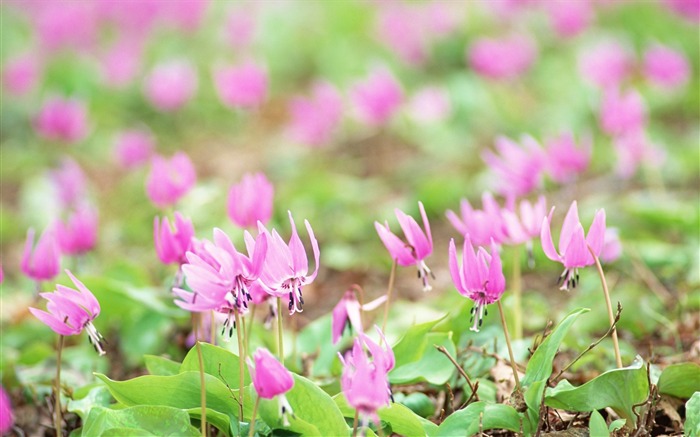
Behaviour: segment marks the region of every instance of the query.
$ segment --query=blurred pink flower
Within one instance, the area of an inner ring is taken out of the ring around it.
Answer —
[[[540,196],[537,202],[533,204],[527,200],[520,200],[519,207],[517,213],[514,207],[513,210],[506,209],[502,210],[502,218],[506,232],[505,242],[509,244],[527,244],[530,251],[532,239],[539,237],[541,230],[543,218],[547,217],[546,197]]]
[[[148,162],[153,154],[155,147],[155,143],[152,132],[147,129],[133,129],[120,132],[115,139],[114,144],[114,155],[117,162],[121,167],[128,169],[132,169],[143,165]]]
[[[647,79],[657,86],[665,88],[673,88],[681,86],[688,82],[691,74],[691,68],[688,61],[682,52],[673,49],[664,45],[656,44],[647,49],[644,59],[644,71]]]
[[[448,92],[443,88],[436,86],[427,86],[417,91],[412,97],[408,104],[407,111],[410,117],[417,122],[422,123],[433,123],[443,121],[450,117],[452,110],[450,98]]]
[[[177,263],[182,264],[187,261],[186,254],[192,247],[192,239],[194,236],[194,228],[191,221],[176,211],[174,215],[174,222],[172,227],[167,217],[163,217],[162,223],[158,217],[154,217],[154,240],[156,252],[160,260],[165,264]]]
[[[422,8],[410,3],[396,2],[378,3],[377,20],[375,26],[376,32],[380,41],[398,56],[404,62],[411,65],[420,65],[426,61],[430,34],[425,27],[424,12]]]
[[[591,0],[578,0],[574,1],[564,0],[547,1],[544,4],[548,11],[551,22],[557,34],[562,37],[572,37],[578,34],[588,27],[593,18],[593,4]]]
[[[65,222],[58,219],[55,225],[55,233],[62,253],[69,255],[81,255],[93,249],[96,243],[98,232],[98,214],[96,209],[86,204],[83,204],[70,214]]]
[[[4,271],[2,267],[2,265],[0,262],[0,285],[4,280]]]
[[[628,132],[613,139],[613,146],[617,154],[616,167],[616,174],[624,179],[632,177],[637,170],[639,166],[645,163],[654,166],[658,166],[662,164],[665,158],[664,153],[652,144],[648,138],[646,132],[642,129]]]
[[[332,339],[333,344],[336,344],[342,336],[344,331],[351,328],[359,333],[363,331],[361,320],[361,306],[355,295],[355,291],[351,289],[346,291],[341,299],[332,311],[332,319],[331,323]]]
[[[220,100],[226,106],[230,108],[241,108],[248,109],[259,107],[266,100],[268,89],[268,75],[266,69],[252,61],[248,61],[239,65],[219,67],[215,68],[213,73],[216,90]]]
[[[446,216],[452,225],[462,236],[469,235],[472,241],[478,245],[488,245],[492,240],[499,244],[506,240],[506,227],[501,212],[501,208],[490,192],[484,192],[482,195],[482,209],[478,210],[473,208],[467,199],[462,199],[460,203],[460,212],[461,216],[450,210],[446,211]]]
[[[193,187],[196,181],[196,175],[194,167],[188,156],[183,152],[177,152],[169,159],[158,155],[154,155],[151,161],[151,168],[146,181],[146,191],[151,201],[157,206],[162,208],[173,205]]]
[[[88,132],[87,113],[84,102],[73,98],[69,99],[58,97],[52,97],[45,101],[39,113],[34,120],[34,126],[38,135],[46,139],[54,141],[60,141],[68,143],[77,143],[86,137]]]
[[[58,334],[63,336],[78,335],[85,329],[88,334],[90,342],[100,355],[105,355],[103,344],[104,340],[91,322],[100,314],[101,309],[99,303],[91,291],[68,270],[64,270],[78,289],[77,290],[57,284],[55,292],[49,293],[40,293],[40,295],[48,301],[47,306],[48,312],[30,307],[29,310],[32,314]]]
[[[584,172],[588,167],[590,162],[592,150],[592,141],[590,137],[583,138],[581,142],[581,147],[577,147],[573,134],[569,132],[561,134],[557,137],[547,140],[545,144],[546,148],[545,169],[553,181],[560,183],[564,183],[572,181],[579,174]]]
[[[53,228],[47,227],[42,233],[35,247],[33,247],[35,232],[31,227],[28,231],[21,263],[21,271],[28,277],[36,281],[50,280],[59,275],[61,251]]]
[[[538,142],[530,136],[523,136],[519,144],[507,137],[498,137],[495,142],[495,146],[499,154],[497,155],[490,150],[486,150],[481,156],[489,167],[495,186],[496,191],[507,197],[512,196],[518,197],[527,195],[542,185],[542,174],[545,168],[545,155]]]
[[[406,243],[390,231],[387,220],[383,225],[375,221],[375,227],[379,236],[389,253],[392,259],[399,265],[404,266],[415,265],[418,270],[418,276],[422,280],[424,293],[432,289],[428,281],[429,276],[435,277],[432,272],[425,263],[425,258],[429,256],[433,250],[433,244],[430,225],[422,202],[418,202],[420,213],[422,220],[424,229],[420,228],[415,219],[397,208],[395,210],[395,214],[406,239]]]
[[[564,265],[565,269],[559,279],[561,290],[568,290],[577,286],[579,280],[578,269],[595,263],[589,249],[589,246],[595,255],[599,257],[603,248],[606,225],[605,209],[598,210],[586,236],[578,215],[577,202],[573,201],[563,223],[558,244],[559,252],[555,249],[552,238],[550,226],[552,211],[549,216],[544,218],[541,230],[541,240],[543,251],[548,258],[554,261],[560,262]]]
[[[456,32],[465,23],[468,7],[466,3],[462,2],[434,1],[423,4],[422,18],[425,22],[425,26],[428,33],[440,37],[446,37]]]
[[[181,31],[193,32],[199,28],[207,8],[209,4],[209,0],[178,0],[166,2],[165,9],[165,14],[169,21],[176,25]]]
[[[13,95],[17,96],[25,94],[35,88],[40,76],[40,66],[38,60],[32,55],[27,53],[25,54],[17,55],[10,58],[5,62],[2,72],[2,81],[4,90]]]
[[[616,136],[638,131],[642,129],[646,122],[647,114],[645,102],[642,97],[636,90],[632,90],[622,93],[616,89],[610,89],[605,92],[601,103],[600,114],[600,124],[603,131],[611,135]]]
[[[288,212],[292,233],[289,242],[286,244],[274,228],[271,233],[260,223],[258,223],[259,233],[267,235],[268,255],[262,272],[260,276],[260,282],[268,293],[276,297],[289,298],[288,308],[290,315],[302,311],[304,302],[302,294],[303,287],[313,282],[318,274],[320,254],[319,247],[310,224],[307,220],[304,221],[310,240],[314,256],[315,268],[312,273],[308,275],[309,265],[305,249],[298,234],[291,212]]]
[[[68,156],[64,156],[61,160],[59,167],[49,171],[48,174],[51,181],[64,208],[75,206],[85,198],[86,192],[86,177],[83,171],[77,162]]]
[[[479,75],[496,80],[514,79],[525,73],[531,66],[537,58],[538,51],[535,41],[527,35],[514,34],[501,37],[497,39],[485,38],[478,39],[469,47],[467,57],[468,63]]]
[[[44,1],[34,14],[35,28],[39,41],[43,48],[51,52],[61,49],[85,50],[93,47],[97,41],[99,23],[97,19],[95,4],[100,2],[77,2],[66,0]]]
[[[144,80],[143,88],[143,92],[146,98],[154,108],[160,111],[166,112],[178,110],[191,100],[196,93],[198,86],[198,82],[197,73],[193,65],[188,60],[182,59],[178,59],[160,63],[154,67]]]
[[[385,69],[376,69],[362,81],[356,83],[350,91],[350,97],[354,106],[355,115],[362,122],[371,126],[378,126],[389,122],[391,118],[396,112],[402,103],[404,98],[401,86],[391,72]]]
[[[103,55],[99,59],[102,76],[106,85],[115,88],[122,88],[131,83],[140,71],[142,67],[142,43],[135,38],[122,38],[111,45]]]
[[[600,256],[600,261],[607,263],[613,262],[622,256],[622,245],[619,236],[619,232],[617,228],[606,228],[604,238],[603,247]]]
[[[257,226],[258,221],[266,224],[270,219],[272,214],[274,195],[274,187],[262,172],[255,173],[246,173],[243,177],[240,183],[231,186],[229,193],[227,207],[228,215],[234,224],[242,228],[253,228]]]
[[[294,387],[294,379],[292,374],[265,348],[258,348],[253,355],[254,364],[248,357],[247,362],[252,381],[256,392],[260,398],[271,399],[277,397],[279,414],[282,419],[284,426],[289,426],[288,415],[293,415],[293,411],[289,403],[284,395]]]
[[[634,62],[632,56],[625,47],[615,40],[604,41],[593,47],[586,48],[579,57],[579,70],[584,78],[595,85],[605,89],[618,86],[624,81],[629,74]]]
[[[328,143],[342,120],[343,100],[337,89],[328,82],[319,82],[314,85],[311,97],[298,96],[294,98],[289,105],[291,116],[289,127],[289,134],[296,141],[309,146],[318,147]]]
[[[700,0],[663,0],[667,7],[677,14],[683,17],[692,22],[696,23],[700,22]]]
[[[256,4],[250,3],[244,11],[242,8],[234,11],[229,14],[225,25],[225,34],[226,40],[232,48],[240,50],[249,47],[254,40],[257,24],[256,12],[251,13],[249,7]]]
[[[2,386],[0,384],[0,434],[10,433],[9,432],[12,428],[14,424],[14,419],[11,404],[10,398]]]
[[[498,301],[504,292],[506,284],[499,252],[495,243],[491,242],[491,255],[481,246],[476,253],[470,240],[469,235],[465,235],[461,267],[460,267],[454,239],[450,239],[449,250],[449,267],[452,279],[459,293],[475,302],[470,314],[473,324],[470,330],[478,332],[482,324],[487,305]]]

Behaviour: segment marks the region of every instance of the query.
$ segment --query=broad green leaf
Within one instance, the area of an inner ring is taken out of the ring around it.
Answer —
[[[392,349],[395,355],[396,367],[418,360],[423,349],[417,346],[425,344],[425,337],[432,329],[436,325],[444,319],[444,318],[415,325],[411,327]]]
[[[239,388],[239,359],[237,355],[223,348],[207,343],[201,343],[202,355],[205,373],[216,377],[232,388]],[[199,371],[199,360],[196,346],[193,346],[186,356],[180,368],[180,372],[191,371]],[[250,385],[251,381],[247,366],[244,362],[244,386]]]
[[[686,419],[684,425],[685,434],[689,437],[700,437],[700,392],[695,392],[686,403],[685,410],[686,408]]]
[[[68,401],[67,408],[68,411],[78,414],[84,422],[86,420],[88,415],[93,408],[98,406],[107,407],[111,401],[112,397],[109,392],[106,386],[100,384],[91,388],[87,395],[79,399],[72,399]]]
[[[422,381],[426,381],[432,384],[441,385],[448,381],[455,371],[454,366],[445,355],[436,349],[434,345],[443,346],[454,357],[456,354],[455,346],[452,340],[451,332],[435,332],[425,334],[414,345],[414,361],[410,361],[399,364],[397,359],[396,367],[389,373],[389,381],[394,384],[412,383]]]
[[[170,376],[178,374],[180,370],[181,364],[164,357],[152,355],[144,355],[145,365],[150,375]]]
[[[523,424],[525,434],[534,434],[536,431],[539,423],[541,402],[543,393],[546,387],[546,381],[544,380],[534,382],[525,388],[524,399],[527,406],[526,419]]]
[[[624,419],[618,419],[612,422],[611,422],[608,428],[609,432],[613,432],[622,428],[625,426],[626,420]]]
[[[143,429],[123,427],[119,427],[117,428],[111,428],[101,433],[99,437],[122,437],[126,436],[133,437],[157,437],[157,435]]]
[[[311,381],[301,376],[294,374],[294,387],[285,395],[294,412],[295,417],[290,419],[290,427],[284,427],[280,419],[278,399],[267,400],[261,398],[259,412],[260,416],[270,428],[290,430],[305,435],[347,435],[349,430],[342,414],[331,397]]]
[[[511,407],[504,404],[490,404],[483,401],[479,401],[471,404],[465,408],[455,412],[446,418],[438,428],[435,436],[472,436],[479,432],[481,420],[481,427],[484,431],[494,429],[504,429],[516,432],[520,432],[520,415]]]
[[[521,381],[521,385],[525,387],[537,381],[545,381],[551,376],[552,370],[552,363],[561,343],[569,329],[577,318],[582,314],[590,310],[585,308],[581,308],[571,312],[562,320],[548,337],[542,342],[528,362],[525,374]]]
[[[648,397],[649,389],[646,368],[641,357],[637,357],[634,363],[628,367],[608,371],[578,387],[573,387],[568,381],[564,380],[555,387],[547,390],[545,402],[548,406],[573,411],[584,412],[611,407],[622,417],[630,421],[629,423],[635,423],[635,416],[633,412],[633,406],[642,402]]]
[[[688,362],[686,363],[673,364],[665,368],[659,378],[658,384],[659,393],[673,396],[684,399],[690,398],[694,393],[700,391],[700,365]]]
[[[391,403],[389,406],[379,409],[377,413],[381,421],[388,423],[393,433],[401,435],[414,436],[420,436],[431,435],[439,428],[435,424],[417,415],[407,407],[399,403]],[[354,418],[355,410],[348,404],[344,395],[340,393],[332,398],[344,416],[350,418]]]
[[[113,429],[135,429],[143,431],[136,435],[181,436],[190,436],[195,437],[199,435],[199,431],[190,424],[190,417],[188,413],[180,409],[171,407],[148,405],[143,405],[117,410],[113,410],[101,407],[93,407],[83,427],[83,436],[100,436],[107,431]],[[118,435],[112,431],[109,435]],[[123,433],[120,435],[132,435]]]
[[[237,434],[238,415],[238,408],[235,412],[235,414],[226,414],[207,408],[207,422],[211,424],[223,432],[226,436],[235,435]],[[190,416],[190,417],[201,421],[201,407],[185,409],[185,410]],[[231,427],[236,427],[236,429],[231,429]]]
[[[610,435],[607,425],[604,418],[600,414],[597,410],[594,410],[590,416],[589,425],[590,435],[598,437],[609,437]]]
[[[417,415],[424,418],[432,416],[435,412],[435,406],[433,402],[426,394],[417,391],[403,397],[399,400],[398,395],[394,395],[395,401],[407,407]]]

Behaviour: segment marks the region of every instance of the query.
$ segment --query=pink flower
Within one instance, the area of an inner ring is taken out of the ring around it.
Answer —
[[[110,46],[108,50],[101,57],[99,61],[102,75],[104,81],[109,87],[116,88],[122,88],[131,83],[140,71],[142,64],[142,43],[134,38],[122,38]]]
[[[451,102],[448,94],[445,89],[435,86],[429,86],[421,89],[413,95],[408,105],[407,111],[411,118],[417,122],[422,123],[433,123],[443,121],[450,117],[452,111]]]
[[[115,139],[114,144],[114,154],[117,161],[120,166],[127,169],[133,169],[147,163],[153,154],[155,143],[152,133],[147,129],[134,129],[122,131]]]
[[[274,194],[274,187],[262,172],[256,173],[246,173],[239,184],[231,186],[228,198],[227,209],[229,218],[237,225],[242,228],[251,228],[256,226],[259,221],[265,224],[270,220],[272,213]]]
[[[356,83],[350,91],[350,97],[353,103],[356,116],[362,122],[371,126],[376,126],[388,123],[391,118],[396,112],[403,101],[403,91],[400,84],[392,74],[387,69],[378,69],[374,71],[363,81]]]
[[[199,28],[209,3],[209,0],[181,0],[174,2],[165,2],[164,12],[167,19],[178,27],[181,31],[192,32]]]
[[[46,228],[39,239],[33,251],[34,231],[31,227],[28,231],[21,263],[21,271],[30,278],[36,281],[48,280],[52,279],[59,274],[60,266],[60,248],[55,236],[54,229],[50,228]]]
[[[685,18],[690,21],[696,23],[700,22],[700,0],[664,0],[664,2],[667,6],[667,7],[680,16]]]
[[[377,14],[376,31],[381,42],[398,55],[401,60],[410,65],[419,65],[425,62],[428,52],[429,38],[431,34],[427,31],[424,21],[424,10],[414,5],[406,3],[395,2],[393,3],[381,4]]]
[[[605,212],[603,208],[597,212],[586,236],[584,234],[584,230],[578,216],[577,202],[573,201],[563,223],[559,241],[559,252],[554,248],[550,227],[550,216],[544,218],[541,233],[542,248],[546,256],[551,260],[560,262],[566,267],[558,281],[562,283],[561,290],[567,290],[571,288],[575,288],[578,282],[578,269],[595,263],[594,259],[590,252],[589,247],[597,257],[601,254],[604,242],[605,225]]]
[[[423,223],[424,230],[421,229],[413,217],[409,216],[397,208],[395,212],[397,218],[407,241],[405,242],[392,233],[387,222],[383,225],[375,221],[375,227],[381,240],[397,264],[403,266],[416,265],[419,277],[423,283],[423,291],[426,292],[432,289],[428,282],[428,276],[434,276],[424,261],[426,257],[432,253],[433,248],[433,244],[430,226],[422,202],[418,202],[419,208]]]
[[[320,254],[318,244],[309,222],[305,219],[305,224],[314,254],[315,270],[308,276],[308,261],[305,249],[298,235],[291,211],[288,212],[292,233],[289,243],[285,243],[274,228],[271,233],[259,222],[259,233],[267,235],[268,253],[264,268],[260,277],[260,282],[268,293],[276,297],[289,298],[288,308],[291,314],[302,311],[304,302],[302,294],[303,286],[312,283],[318,274]]]
[[[473,242],[479,245],[485,245],[490,244],[491,240],[501,244],[506,238],[506,226],[503,220],[500,207],[490,192],[484,192],[482,195],[482,209],[478,210],[473,208],[467,199],[462,199],[460,203],[460,212],[461,216],[450,210],[446,211],[446,216],[454,228],[463,236],[468,234]]]
[[[161,261],[165,264],[177,263],[182,264],[187,261],[186,255],[187,251],[191,250],[194,233],[194,229],[191,221],[182,216],[179,212],[175,212],[174,226],[171,225],[167,217],[163,217],[162,223],[157,216],[154,219],[154,240],[156,252]]]
[[[606,228],[604,238],[603,248],[600,254],[600,260],[605,263],[609,263],[618,259],[622,253],[622,245],[619,236],[618,228]]]
[[[71,158],[66,156],[61,159],[60,167],[49,171],[49,176],[64,207],[70,207],[79,203],[86,196],[86,176],[77,162]]]
[[[316,147],[322,146],[330,141],[334,132],[338,127],[342,119],[342,109],[343,103],[342,98],[334,86],[326,82],[319,82],[313,86],[312,96],[306,98],[302,96],[296,97],[291,101],[289,108],[291,115],[291,120],[289,126],[289,134],[296,141],[309,146]]]
[[[673,88],[681,86],[688,82],[691,73],[691,69],[687,59],[682,52],[673,49],[663,45],[657,44],[652,46],[646,51],[644,59],[644,71],[647,79],[659,87],[668,88]]]
[[[570,1],[564,0],[556,0],[556,1],[544,3],[548,8],[549,16],[555,31],[559,36],[566,37],[572,37],[578,34],[588,27],[593,18],[593,6],[591,1],[587,0]]]
[[[85,285],[74,276],[69,270],[64,270],[78,289],[77,290],[58,284],[54,293],[40,293],[40,295],[48,301],[47,306],[48,312],[30,307],[29,310],[32,314],[58,334],[63,336],[78,335],[85,329],[88,334],[91,343],[100,355],[104,355],[103,338],[91,322],[100,314],[100,306],[96,298]]]
[[[2,386],[0,386],[0,434],[10,433],[9,432],[12,428],[14,424],[14,420],[13,415],[10,398]]]
[[[250,46],[255,36],[256,26],[256,12],[250,10],[254,3],[250,3],[246,5],[245,10],[241,9],[235,11],[229,14],[225,27],[225,34],[227,42],[235,49],[244,49]]]
[[[637,91],[633,90],[627,92],[623,94],[618,90],[610,89],[604,95],[600,110],[600,119],[601,129],[605,132],[611,135],[620,135],[641,130],[646,122],[646,106],[642,97]]]
[[[615,40],[605,41],[591,48],[587,48],[579,58],[579,69],[583,77],[593,84],[603,88],[607,88],[619,86],[629,74],[634,61],[625,47]]]
[[[39,67],[39,63],[35,57],[30,54],[22,54],[11,58],[6,61],[2,73],[2,80],[4,89],[11,94],[17,96],[25,94],[33,89],[36,85],[40,74]]]
[[[534,40],[527,36],[514,34],[497,39],[481,38],[474,42],[469,49],[467,56],[469,65],[474,69],[476,73],[489,79],[500,80],[514,79],[524,74],[536,60],[538,51]]]
[[[266,399],[278,398],[279,414],[283,418],[283,426],[289,426],[288,415],[293,414],[292,408],[284,395],[294,387],[294,379],[292,374],[265,348],[258,348],[253,356],[254,364],[249,358],[247,363],[254,387],[259,397]]]
[[[76,99],[66,99],[58,97],[53,97],[46,101],[34,121],[34,127],[38,135],[48,140],[69,143],[77,143],[86,137],[88,132],[87,119],[87,113],[84,103]]]
[[[364,333],[361,320],[361,311],[370,311],[377,308],[386,301],[387,297],[383,295],[376,299],[363,305],[360,304],[355,295],[355,291],[351,288],[345,292],[341,299],[332,311],[332,320],[331,324],[332,334],[332,341],[334,345],[339,341],[346,329],[351,329],[360,334]]]
[[[530,136],[524,136],[519,144],[506,137],[500,137],[496,139],[495,146],[499,154],[499,156],[488,150],[483,153],[482,157],[489,167],[492,174],[492,178],[496,183],[496,191],[505,196],[525,196],[541,186],[543,172],[545,165],[545,156],[538,142]]]
[[[614,138],[613,145],[617,155],[616,164],[616,174],[621,177],[626,179],[632,177],[640,166],[645,163],[654,166],[658,166],[662,164],[665,158],[663,152],[651,143],[645,131],[640,129],[623,134]]]
[[[36,21],[35,25],[38,38],[43,48],[51,52],[66,48],[84,50],[92,47],[97,42],[98,24],[93,3],[64,1],[43,2],[35,17]]]
[[[239,65],[233,66],[219,67],[214,70],[214,82],[219,98],[224,105],[230,108],[239,108],[248,109],[259,107],[265,100],[267,96],[268,84],[268,75],[265,68],[251,61]]]
[[[587,169],[590,162],[592,150],[592,143],[590,137],[587,137],[582,140],[582,147],[577,147],[572,133],[563,133],[557,137],[551,139],[546,142],[546,158],[545,167],[547,172],[554,181],[560,183],[565,183],[574,179],[577,174],[582,173]]]
[[[487,305],[498,301],[504,292],[506,283],[498,250],[495,243],[491,242],[491,252],[490,256],[482,246],[476,253],[469,238],[466,234],[464,244],[461,268],[458,259],[454,239],[451,239],[449,246],[449,267],[452,278],[458,292],[464,296],[474,301],[475,305],[471,312],[473,324],[470,330],[477,332],[482,324]]]
[[[196,181],[196,176],[194,167],[188,156],[183,152],[178,152],[168,159],[159,155],[153,156],[151,167],[146,183],[146,190],[149,198],[155,205],[162,208],[174,204],[192,188]]]
[[[69,255],[81,255],[93,249],[96,243],[98,228],[98,214],[96,210],[90,206],[84,204],[74,211],[65,222],[59,220],[56,223],[55,231],[59,244],[62,253]]]
[[[196,71],[189,61],[182,59],[172,60],[157,65],[144,80],[143,93],[152,106],[158,110],[164,112],[168,112],[177,110],[184,106],[196,93],[198,86],[198,80]]]
[[[4,278],[4,273],[1,262],[0,265],[0,285],[3,282]]]
[[[544,196],[540,196],[537,202],[533,204],[526,200],[520,200],[518,215],[514,210],[503,209],[502,213],[502,217],[506,232],[506,242],[509,244],[520,244],[527,243],[531,250],[531,241],[540,235],[543,218],[547,217],[547,213],[546,200]]]

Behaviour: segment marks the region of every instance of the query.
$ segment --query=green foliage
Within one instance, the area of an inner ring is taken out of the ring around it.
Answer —
[[[144,355],[144,360],[146,368],[151,375],[167,376],[176,375],[180,370],[182,364],[160,356],[150,355]]]
[[[604,418],[600,414],[596,409],[591,414],[589,422],[589,432],[591,436],[602,437],[609,437],[610,433],[607,425]]]
[[[688,437],[696,437],[700,436],[700,392],[695,392],[686,403],[686,420],[684,424],[685,432]]]
[[[454,413],[447,417],[438,428],[434,436],[471,436],[476,434],[481,430],[485,431],[493,429],[504,429],[516,432],[521,431],[521,420],[519,415],[512,407],[502,404],[490,404],[483,401],[470,404],[465,408]]]
[[[441,332],[437,333],[433,332],[425,335],[414,343],[416,355],[414,360],[407,363],[398,364],[398,357],[396,367],[390,372],[389,377],[390,382],[394,384],[412,383],[420,381],[425,381],[437,385],[441,385],[448,381],[455,371],[454,367],[447,357],[435,348],[435,345],[442,346],[454,357],[456,354],[455,346],[451,338],[451,332],[447,333]]]
[[[659,393],[674,396],[678,398],[685,399],[690,398],[693,394],[700,391],[700,365],[693,363],[680,363],[670,365],[664,369],[659,378],[658,384]]]
[[[399,403],[391,403],[389,406],[381,408],[377,413],[381,421],[388,425],[392,433],[409,436],[432,435],[437,431],[438,426],[431,422],[419,416],[405,406]],[[345,417],[350,418],[354,418],[355,410],[348,404],[344,395],[340,393],[333,398],[336,403]]]
[[[212,345],[208,343],[200,342],[205,373],[216,377],[232,388],[238,388],[240,384],[239,377],[239,360],[238,356],[229,351],[218,346]],[[199,360],[197,351],[197,347],[192,347],[183,361],[178,373],[189,371],[199,371]],[[247,365],[244,364],[244,385],[249,385],[251,381]]]
[[[143,405],[117,410],[113,410],[97,406],[91,410],[82,432],[86,436],[123,436],[127,435],[150,436],[185,436],[196,437],[200,435],[199,431],[190,424],[190,417],[187,412],[177,408],[149,405]]]

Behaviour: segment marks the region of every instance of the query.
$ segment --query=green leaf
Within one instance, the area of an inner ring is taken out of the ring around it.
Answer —
[[[349,429],[342,414],[330,396],[310,380],[298,375],[294,374],[294,387],[285,395],[296,417],[290,418],[290,426],[286,427],[282,424],[279,414],[279,408],[278,399],[267,400],[261,398],[259,411],[261,417],[271,429],[285,429],[305,435],[316,435],[320,436],[333,435],[348,435]]]
[[[649,390],[646,368],[641,357],[637,357],[634,363],[628,367],[608,371],[578,387],[573,387],[568,381],[564,380],[555,387],[547,390],[545,402],[548,406],[573,411],[584,412],[611,407],[622,417],[634,424],[635,418],[633,406],[647,399]]]
[[[238,408],[234,413],[236,414],[226,414],[207,408],[207,422],[213,425],[223,432],[226,436],[237,435],[238,415]],[[190,417],[201,421],[201,407],[185,409],[185,410],[190,416]],[[229,428],[231,427],[236,427],[235,430]],[[248,398],[246,395],[246,401]]]
[[[686,413],[686,420],[684,424],[685,433],[689,437],[700,437],[700,392],[695,392],[687,402],[685,407]]]
[[[413,382],[425,381],[437,385],[441,385],[448,381],[455,371],[454,367],[447,357],[442,353],[436,349],[434,345],[443,346],[454,358],[456,351],[451,332],[435,332],[422,335],[420,340],[416,339],[411,356],[415,360],[401,363],[397,362],[396,366],[389,374],[389,381],[394,384],[415,383]],[[408,358],[409,354],[404,354],[404,358]]]
[[[239,359],[237,355],[223,348],[207,343],[200,343],[205,373],[214,376],[232,388],[239,388]],[[180,366],[180,372],[191,371],[199,371],[199,360],[196,346],[191,348]],[[250,385],[251,381],[247,367],[244,363],[244,386]]]
[[[145,365],[150,375],[170,376],[178,374],[180,370],[181,364],[177,362],[164,357],[152,355],[144,355]]]
[[[686,363],[673,364],[665,368],[659,378],[658,384],[659,393],[673,396],[684,399],[690,398],[694,393],[700,391],[700,365],[688,362]]]
[[[523,425],[526,435],[535,433],[539,423],[541,402],[543,393],[546,387],[546,381],[544,380],[534,382],[525,389],[524,398],[526,405],[527,405],[526,418]]]
[[[580,308],[571,312],[562,320],[548,337],[539,346],[527,364],[526,372],[521,381],[521,385],[525,387],[537,381],[545,381],[551,376],[552,370],[552,363],[561,343],[569,329],[577,318],[582,314],[591,310],[585,308]]]
[[[613,432],[622,428],[625,426],[626,420],[624,419],[618,419],[612,422],[611,422],[608,428],[609,432]]]
[[[420,417],[431,417],[435,412],[435,406],[432,400],[425,394],[421,392],[413,392],[406,396],[404,396],[399,400],[397,395],[395,395],[395,400],[408,408]]]
[[[610,435],[607,425],[604,418],[600,414],[597,410],[594,410],[590,416],[589,427],[591,436],[602,437],[609,437]]]
[[[431,435],[439,428],[435,424],[417,415],[407,407],[399,403],[392,403],[387,407],[383,407],[377,411],[380,420],[388,424],[391,428],[392,433],[410,436],[420,436]],[[355,410],[348,404],[344,395],[340,393],[332,398],[344,416],[350,418],[354,418]]]
[[[416,346],[425,343],[425,337],[432,329],[432,328],[445,318],[443,318],[432,321],[419,324],[410,327],[406,333],[392,349],[395,356],[396,367],[418,360],[421,354],[421,350]]]
[[[480,420],[484,431],[494,429],[504,429],[516,432],[520,432],[520,417],[514,408],[504,404],[491,404],[484,401],[479,401],[469,405],[464,409],[457,411],[446,418],[444,422],[439,426],[435,436],[471,436],[479,432],[480,424]],[[483,412],[482,419],[479,418]]]
[[[156,437],[157,435],[143,429],[123,427],[116,428],[111,428],[105,431],[100,434],[101,437],[122,437],[126,436],[133,437]]]
[[[188,413],[180,409],[170,407],[149,405],[143,405],[117,410],[113,410],[101,407],[93,407],[83,427],[83,435],[88,436],[115,435],[147,435],[170,436],[197,436],[201,433],[190,424],[190,417]],[[123,429],[138,430],[138,433],[124,432]],[[115,429],[121,430],[121,434],[116,433]]]
[[[88,415],[93,408],[98,406],[103,407],[107,407],[109,404],[112,398],[107,387],[101,384],[90,389],[90,391],[83,397],[79,399],[72,399],[68,401],[67,408],[68,411],[78,414],[83,421],[87,420]]]

